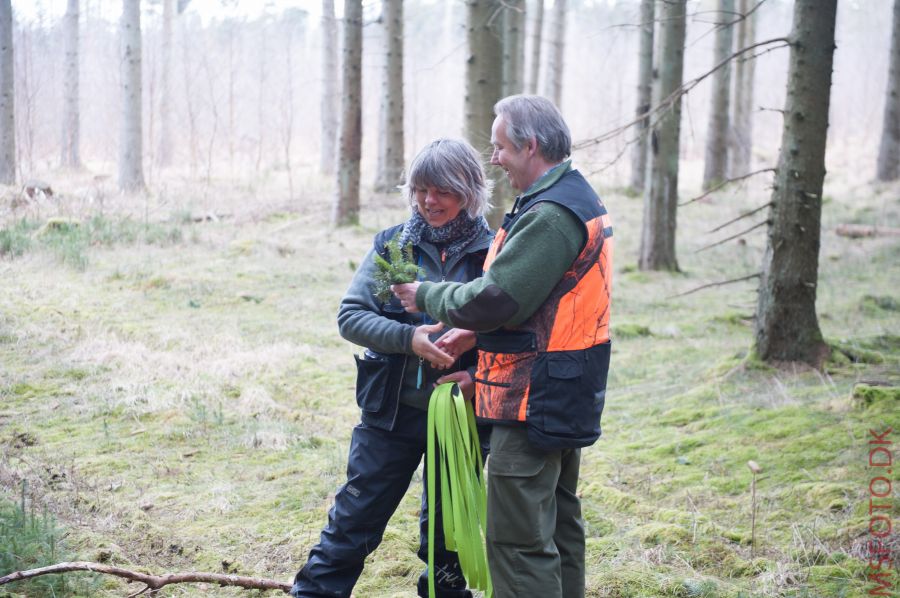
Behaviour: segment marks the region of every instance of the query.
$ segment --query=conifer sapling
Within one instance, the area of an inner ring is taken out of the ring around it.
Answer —
[[[388,253],[388,260],[376,252],[373,257],[376,268],[374,276],[374,294],[379,301],[386,303],[391,297],[390,285],[414,282],[418,277],[422,270],[415,262],[413,255],[413,247],[411,241],[401,249],[399,242],[399,235],[396,235],[384,245]]]

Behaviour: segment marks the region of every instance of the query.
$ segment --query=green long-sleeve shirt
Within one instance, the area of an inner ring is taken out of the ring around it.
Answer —
[[[525,321],[540,307],[580,253],[586,240],[584,226],[575,214],[554,202],[543,201],[536,204],[521,216],[508,232],[505,244],[484,276],[468,283],[439,283],[423,282],[417,291],[416,300],[418,309],[451,326],[482,332],[492,331],[502,326],[515,326]],[[550,171],[518,199],[518,203],[523,203],[536,194],[552,186],[570,168],[567,162]]]

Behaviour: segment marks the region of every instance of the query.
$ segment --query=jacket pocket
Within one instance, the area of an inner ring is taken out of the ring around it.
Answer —
[[[357,364],[356,398],[358,406],[365,411],[373,413],[378,412],[384,404],[388,388],[390,369],[390,363],[387,356],[377,354],[367,350],[362,357],[354,355]]]
[[[545,450],[556,450],[566,448],[576,448],[590,445],[601,435],[600,421],[605,402],[606,381],[609,362],[609,343],[583,350],[540,353],[533,373],[527,418],[529,437],[535,445]]]

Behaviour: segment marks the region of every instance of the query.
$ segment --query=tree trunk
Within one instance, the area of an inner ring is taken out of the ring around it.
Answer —
[[[323,174],[330,175],[335,173],[337,154],[336,147],[339,121],[336,108],[339,103],[338,98],[338,81],[337,22],[334,15],[334,0],[322,0],[322,79],[321,116],[321,139],[320,170]]]
[[[121,70],[121,114],[119,148],[119,164],[118,183],[120,191],[134,191],[144,188],[144,181],[142,167],[142,114],[140,0],[123,0],[123,9],[120,26]]]
[[[638,193],[643,193],[646,174],[648,139],[650,121],[647,115],[651,105],[653,76],[653,53],[655,20],[654,15],[654,0],[641,0],[640,13],[640,42],[636,116],[642,120],[637,126],[637,137],[632,152],[631,189]]]
[[[172,117],[171,96],[171,76],[172,66],[173,28],[175,13],[175,0],[163,0],[162,47],[162,59],[160,89],[160,133],[157,151],[157,162],[161,168],[172,166],[172,151],[171,128]]]
[[[333,223],[338,226],[353,225],[359,223],[360,200],[359,196],[361,145],[362,135],[361,122],[362,35],[362,0],[344,0],[344,39],[341,102],[342,113],[340,125],[340,142],[338,158],[337,185],[337,195],[333,212]]]
[[[649,158],[647,186],[644,193],[644,209],[640,249],[639,268],[643,270],[678,270],[675,248],[676,218],[677,214],[681,102],[680,97],[672,102],[653,126]],[[662,4],[661,16],[659,73],[654,86],[654,103],[659,105],[677,93],[683,82],[684,52],[686,29],[686,0],[673,0]]]
[[[403,0],[384,0],[382,17],[384,24],[386,51],[386,66],[384,70],[381,112],[381,134],[379,140],[379,152],[375,189],[381,192],[392,191],[403,182],[404,160],[403,38]]]
[[[11,5],[11,0],[0,0],[0,184],[14,184],[16,180],[15,112],[14,103],[15,89],[14,78],[13,27],[13,17]]]
[[[702,187],[705,191],[719,184],[727,178],[729,127],[729,112],[731,77],[730,62],[713,74],[711,101],[706,142],[705,166]],[[717,65],[726,60],[733,53],[733,26],[726,24],[734,20],[734,0],[718,0],[718,23],[716,32],[713,65]]]
[[[548,50],[547,67],[545,74],[545,88],[544,95],[553,101],[556,106],[561,107],[563,70],[564,60],[566,15],[567,5],[566,0],[555,0],[552,21],[553,29]]]
[[[494,119],[493,106],[502,96],[502,79],[495,74],[502,72],[502,60],[503,48],[499,14],[503,7],[502,0],[468,0],[467,23],[467,35],[469,54],[466,70],[465,133],[468,140],[482,156],[489,156],[492,149],[490,141],[491,129]],[[491,201],[494,207],[487,217],[493,227],[501,220],[504,212],[503,204],[508,194],[500,183],[500,168],[487,167],[488,177],[498,182],[493,189]]]
[[[895,0],[893,11],[893,28],[888,81],[885,97],[885,107],[881,140],[877,166],[877,179],[883,181],[895,180],[900,178],[900,0]]]
[[[503,32],[503,84],[502,95],[504,96],[523,93],[524,89],[524,76],[525,0],[505,0],[503,14],[504,23]]]
[[[68,0],[66,13],[63,20],[64,67],[61,153],[60,162],[63,167],[76,168],[80,166],[79,142],[80,134],[79,109],[79,0]]]
[[[749,56],[744,56],[738,60],[735,69],[733,121],[731,128],[732,133],[729,151],[729,177],[739,177],[751,173],[753,107],[755,68],[755,59]],[[755,0],[739,0],[740,4],[739,12],[745,17],[738,23],[737,40],[737,49],[743,49],[755,43],[755,30],[756,12],[748,14],[753,7]]]
[[[761,358],[767,361],[800,361],[819,366],[828,353],[819,328],[815,309],[823,182],[825,174],[825,155],[832,71],[837,0],[796,0],[795,4],[782,142],[769,218],[767,245],[764,257],[756,317],[756,349]]]
[[[528,83],[528,94],[536,94],[538,90],[542,39],[542,34],[544,15],[544,0],[535,0],[535,14],[532,24],[532,39],[530,65],[530,73]]]

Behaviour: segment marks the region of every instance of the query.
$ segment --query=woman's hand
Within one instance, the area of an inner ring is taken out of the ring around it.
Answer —
[[[435,369],[445,369],[451,366],[455,362],[455,358],[439,348],[429,339],[429,335],[435,333],[440,332],[444,326],[440,323],[418,326],[413,333],[412,342],[412,351],[418,356],[430,362]]]
[[[416,305],[416,293],[420,283],[418,282],[411,282],[413,283],[395,284],[390,286],[391,291],[397,296],[405,310],[410,313],[417,313],[419,311]]]
[[[439,338],[435,343],[437,347],[456,359],[475,347],[476,341],[475,333],[472,331],[455,328],[450,330]]]
[[[454,382],[458,385],[463,396],[466,400],[472,400],[475,391],[474,382],[466,369],[441,376],[436,382],[437,385],[450,382]]]

